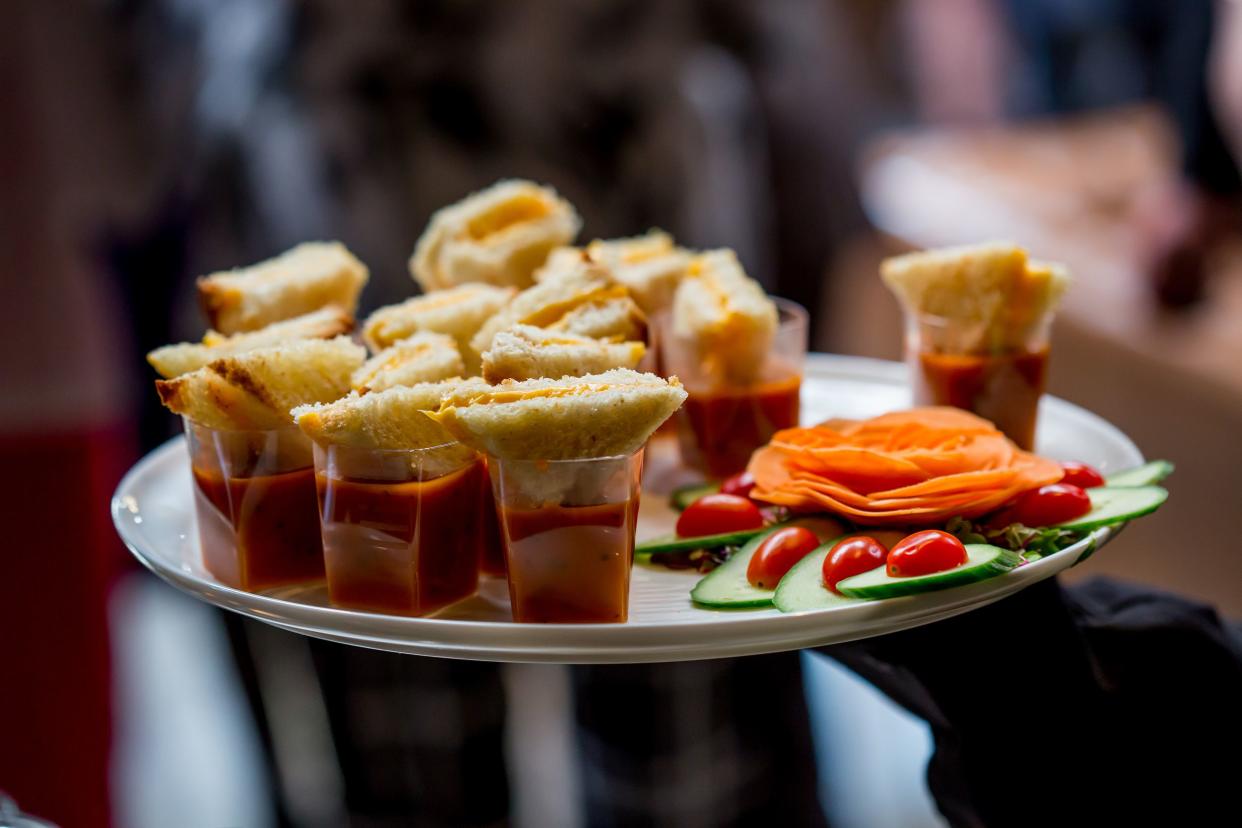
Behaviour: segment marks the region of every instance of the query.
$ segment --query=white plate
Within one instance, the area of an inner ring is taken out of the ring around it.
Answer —
[[[991,603],[1071,566],[1116,534],[1107,528],[1054,555],[995,578],[949,590],[791,614],[774,611],[711,611],[692,606],[688,594],[699,575],[639,565],[633,574],[628,624],[537,625],[511,623],[504,580],[485,579],[479,595],[428,618],[412,618],[334,609],[327,605],[323,585],[252,594],[221,585],[200,564],[187,453],[179,437],[149,454],[124,477],[112,501],[112,516],[123,541],[142,563],[171,584],[204,601],[295,632],[354,645],[405,653],[489,661],[607,663],[691,660],[780,651],[865,638],[936,621]],[[904,367],[897,363],[816,354],[809,357],[802,395],[804,423],[834,416],[865,417],[908,406]],[[1143,455],[1125,435],[1098,416],[1058,399],[1046,397],[1041,410],[1038,439],[1039,452],[1055,458],[1082,460],[1108,472],[1141,464]],[[645,496],[638,529],[640,539],[667,531],[674,517],[663,496]],[[671,484],[679,473],[669,465],[669,443],[652,445],[648,482]]]

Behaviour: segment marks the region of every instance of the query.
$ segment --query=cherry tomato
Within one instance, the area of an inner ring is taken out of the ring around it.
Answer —
[[[747,471],[743,471],[726,478],[722,483],[720,489],[721,493],[736,495],[743,497],[749,497],[751,492],[755,486],[755,478]]]
[[[880,541],[870,536],[854,536],[843,539],[836,544],[825,558],[822,569],[824,585],[833,592],[839,594],[836,585],[840,581],[884,565],[888,555],[888,550]]]
[[[887,575],[894,577],[911,577],[945,571],[966,563],[968,556],[964,545],[958,538],[946,532],[938,530],[925,530],[909,535],[892,548],[887,557]]]
[[[1097,487],[1105,485],[1105,479],[1096,469],[1084,463],[1073,461],[1060,463],[1065,475],[1059,482],[1076,486],[1084,489]]]
[[[1044,486],[1023,494],[1009,507],[1000,514],[1005,526],[1011,523],[1020,523],[1028,527],[1042,527],[1064,522],[1081,516],[1092,509],[1090,498],[1080,486],[1064,483],[1057,483]]]
[[[681,513],[676,524],[676,534],[680,537],[694,537],[760,528],[763,524],[763,518],[757,506],[749,499],[732,494],[714,493],[703,496],[695,501]]]
[[[800,560],[820,545],[818,537],[809,529],[799,526],[781,528],[771,534],[762,541],[751,558],[747,571],[747,579],[755,588],[774,589],[782,577]]]

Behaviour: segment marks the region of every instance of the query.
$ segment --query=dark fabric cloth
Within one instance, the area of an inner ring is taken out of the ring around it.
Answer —
[[[818,800],[811,730],[803,688],[799,652],[788,652],[747,658],[660,664],[585,666],[573,667],[582,764],[585,823],[592,828],[644,826],[800,826],[807,828],[827,825]]]
[[[885,637],[822,649],[930,724],[936,747],[928,769],[928,783],[941,811],[954,826],[1086,824],[1140,825],[1167,818],[1180,825],[1236,824],[1242,812],[1235,793],[1242,761],[1242,639],[1207,606],[1147,588],[1102,579],[1065,589],[1052,579],[988,607],[952,619]]]

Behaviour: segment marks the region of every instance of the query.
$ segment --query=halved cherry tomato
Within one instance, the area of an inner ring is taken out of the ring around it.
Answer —
[[[1067,461],[1060,464],[1064,472],[1064,477],[1058,482],[1077,486],[1084,489],[1097,487],[1105,485],[1105,479],[1096,469],[1084,463],[1073,461]]]
[[[763,518],[757,506],[749,499],[732,494],[712,493],[699,498],[682,512],[676,524],[676,534],[680,537],[694,537],[760,528],[763,524]]]
[[[777,530],[764,539],[759,545],[748,564],[747,577],[748,581],[757,588],[774,589],[782,577],[800,560],[819,546],[820,542],[817,536],[807,528],[799,526],[791,526]]]
[[[911,577],[949,570],[967,562],[968,556],[964,544],[953,535],[939,530],[926,530],[911,534],[893,547],[887,555],[887,575],[894,577]]]
[[[870,536],[854,536],[843,539],[836,544],[825,558],[822,568],[823,582],[828,589],[839,594],[836,585],[840,581],[884,565],[889,551],[880,541]]]
[[[722,493],[737,495],[743,497],[749,497],[751,492],[755,486],[755,480],[749,471],[743,471],[726,478],[722,483],[720,489]]]
[[[995,521],[996,525],[1008,525],[1012,523],[1020,523],[1028,527],[1040,527],[1053,525],[1077,518],[1090,511],[1092,502],[1086,492],[1077,485],[1056,482],[1025,493],[1001,513]]]

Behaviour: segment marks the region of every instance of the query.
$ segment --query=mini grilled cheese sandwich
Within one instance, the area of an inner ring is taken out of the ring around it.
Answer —
[[[497,334],[493,339],[490,350],[483,354],[482,368],[484,378],[493,383],[509,380],[526,380],[544,377],[562,377],[595,374],[616,368],[636,368],[646,351],[645,344],[636,341],[608,343],[595,338],[554,331],[526,325],[517,325]]]
[[[483,282],[501,286],[527,287],[531,284],[533,272],[542,265],[552,249],[570,243],[578,231],[582,222],[573,207],[550,188],[521,180],[504,180],[436,212],[419,241],[410,260],[410,272],[426,292],[472,282]]]
[[[377,352],[419,331],[428,331],[452,335],[460,347],[468,346],[471,340],[485,321],[497,313],[517,293],[514,288],[475,283],[438,291],[415,297],[400,303],[380,308],[368,317],[363,326],[363,338],[370,349]]]
[[[368,280],[368,269],[340,243],[313,242],[301,244],[274,258],[246,268],[212,274],[198,280],[199,301],[212,327],[224,335],[257,330],[275,322],[306,314],[330,305],[336,305],[352,317],[356,309],[359,292]]]
[[[676,378],[666,379],[625,369],[573,378],[506,381],[484,390],[468,389],[447,395],[433,416],[462,442],[502,459],[527,460],[559,460],[628,455],[638,450],[656,429],[681,405],[687,395]]]
[[[336,306],[330,306],[317,311],[270,325],[256,331],[226,336],[214,331],[207,331],[201,343],[184,343],[157,348],[147,355],[147,360],[163,378],[170,378],[196,370],[215,360],[228,356],[297,339],[316,338],[330,338],[351,332],[353,325],[352,316]]]
[[[1028,260],[1026,250],[1008,243],[989,243],[912,253],[885,260],[881,266],[881,277],[909,313],[941,318],[948,324],[925,326],[932,348],[946,352],[991,353],[1022,348],[1035,330],[1055,308],[1071,281],[1067,269],[1060,264]]]
[[[607,266],[616,280],[626,286],[634,300],[645,313],[652,314],[671,307],[676,289],[687,272],[691,259],[689,252],[675,245],[671,235],[658,230],[653,230],[645,235],[631,238],[592,241],[586,248],[587,254],[594,260]]]
[[[289,411],[300,404],[335,400],[349,391],[351,374],[365,361],[365,349],[343,336],[332,339],[305,339],[248,351],[213,361],[204,367],[168,380],[157,380],[156,386],[164,406],[207,427],[228,430],[269,430],[293,425]]]
[[[580,307],[629,301],[626,289],[613,281],[607,268],[583,258],[572,268],[548,277],[543,281],[519,293],[493,317],[484,323],[471,342],[471,347],[480,354],[490,349],[495,334],[516,324],[524,324],[586,335],[594,335],[580,330],[567,330],[565,326],[558,327],[564,318]],[[610,324],[617,326],[616,318],[610,318]],[[613,316],[620,316],[614,309]]]
[[[455,340],[446,334],[419,332],[379,352],[352,374],[351,381],[354,390],[361,394],[397,386],[406,386],[458,377],[464,373],[464,365]]]
[[[706,252],[693,258],[673,300],[672,335],[695,356],[705,377],[718,384],[744,385],[754,382],[759,376],[774,339],[778,318],[776,307],[760,285],[746,275],[734,252],[728,248]]]

